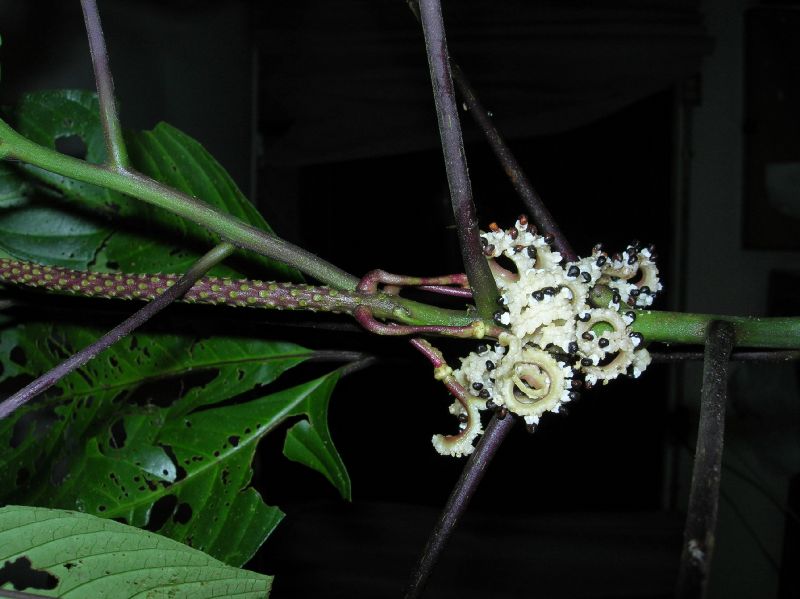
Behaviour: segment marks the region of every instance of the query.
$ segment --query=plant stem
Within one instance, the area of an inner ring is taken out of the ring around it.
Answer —
[[[733,324],[736,338],[735,343],[737,347],[758,347],[780,349],[800,349],[800,317],[747,317],[653,311],[636,312],[636,319],[631,328],[643,335],[646,341],[656,341],[670,343],[693,344],[704,344],[710,323],[714,321],[724,321]]]
[[[515,419],[509,415],[502,419],[494,415],[477,445],[475,450],[470,456],[429,538],[425,548],[413,574],[404,599],[415,599],[421,596],[426,583],[444,548],[460,518],[464,513],[490,462],[513,426]]]
[[[675,596],[680,599],[694,599],[706,596],[708,575],[713,555],[719,499],[723,444],[727,380],[729,356],[735,343],[735,328],[730,322],[712,321],[708,327],[705,352],[699,426],[695,458],[677,589]]]
[[[497,334],[492,325],[482,327],[475,323],[475,317],[467,312],[446,309],[408,300],[395,295],[341,291],[327,287],[316,287],[309,285],[241,279],[236,280],[216,277],[203,277],[182,297],[183,301],[194,303],[219,304],[240,307],[320,311],[353,314],[358,306],[365,306],[377,317],[394,320],[406,324],[464,328],[472,326],[485,329],[490,334]],[[110,299],[146,300],[155,298],[178,281],[178,274],[156,274],[97,273],[0,258],[0,283],[25,286],[44,290]]]
[[[554,236],[553,246],[568,261],[578,260],[576,254],[539,195],[536,191],[511,150],[494,124],[488,112],[480,102],[476,92],[456,61],[450,58],[450,64],[452,71],[452,78],[473,119],[483,133],[494,153],[521,199],[532,220],[543,234],[549,233]],[[407,4],[416,18],[421,21],[418,0],[407,0]]]
[[[447,176],[463,261],[478,312],[485,319],[490,319],[496,308],[498,290],[482,250],[480,240],[478,223],[465,154],[462,135],[453,86],[441,8],[439,0],[421,0],[420,5],[420,15],[423,29]]]
[[[474,90],[457,64],[453,64],[453,79],[472,117],[485,136],[497,159],[523,202],[531,220],[536,224],[542,235],[549,234],[554,236],[553,247],[560,252],[567,262],[577,261],[577,255],[530,181],[511,150],[494,124],[490,115],[481,104]]]
[[[177,191],[137,172],[129,171],[122,173],[68,156],[37,144],[25,138],[15,131],[4,121],[0,120],[0,158],[18,160],[57,174],[124,193],[164,209],[218,234],[235,245],[274,259],[294,267],[324,283],[343,290],[355,290],[359,280],[346,272],[305,250],[275,236],[255,228],[235,217],[221,212],[205,202]]]
[[[126,147],[124,142],[121,125],[118,116],[112,75],[110,70],[107,50],[96,0],[81,0],[84,17],[97,88],[101,122],[104,130],[107,153],[107,163],[109,167],[119,171],[124,171],[130,166]]]
[[[215,277],[203,277],[183,296],[183,301],[234,306],[337,312],[353,314],[358,306],[366,306],[375,317],[413,326],[446,327],[462,327],[461,331],[442,329],[437,333],[464,335],[471,326],[477,334],[480,328],[471,312],[445,309],[385,293],[339,291],[326,287],[269,282],[245,279],[234,280]],[[648,311],[638,311],[631,330],[642,333],[646,341],[702,345],[710,321],[719,320],[733,323],[737,334],[736,344],[740,347],[756,347],[791,350],[800,348],[800,317],[744,317]],[[95,273],[0,258],[0,283],[92,297],[116,299],[151,299],[160,294],[159,290],[174,284],[179,276],[170,274]],[[501,330],[490,321],[483,321],[485,336],[496,338]],[[784,356],[773,359],[792,359],[791,351]],[[412,334],[421,332],[408,330]]]
[[[185,293],[204,273],[234,252],[235,248],[231,244],[222,243],[208,252],[195,263],[173,286],[169,287],[157,297],[90,345],[77,352],[5,400],[0,405],[0,419],[8,417],[14,411],[62,379],[67,375],[85,364],[100,353],[138,328]]]

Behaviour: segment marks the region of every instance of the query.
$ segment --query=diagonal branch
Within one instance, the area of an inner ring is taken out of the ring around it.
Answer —
[[[188,291],[203,274],[230,255],[236,249],[231,244],[222,243],[211,250],[202,257],[173,285],[167,288],[164,292],[93,343],[72,355],[63,362],[39,377],[22,389],[0,403],[0,419],[8,417],[14,411],[52,386],[69,374],[135,330]]]
[[[568,262],[578,260],[576,254],[527,176],[511,150],[494,124],[488,112],[481,103],[473,87],[457,63],[451,57],[452,78],[468,109],[474,120],[485,136],[494,153],[523,202],[532,220],[543,234],[551,234],[554,238],[553,245]],[[419,0],[407,0],[408,6],[417,19],[421,20]]]
[[[474,451],[470,456],[435,526],[430,535],[426,546],[413,574],[405,595],[405,599],[415,599],[421,596],[428,579],[453,531],[468,505],[496,452],[512,428],[515,420],[511,415],[502,418],[496,413],[492,418]]]
[[[479,314],[485,319],[490,319],[495,310],[498,293],[495,282],[482,250],[476,213],[468,171],[457,106],[453,86],[441,8],[439,0],[421,0],[420,13],[424,35],[449,188],[465,268]]]
[[[473,119],[484,134],[497,159],[520,197],[532,221],[539,227],[541,235],[553,235],[553,245],[569,263],[575,261],[579,258],[536,190],[490,117],[488,112],[481,104],[474,90],[458,65],[453,63],[453,79]]]
[[[112,75],[110,69],[108,55],[96,0],[81,0],[87,34],[96,82],[100,111],[100,117],[104,130],[107,154],[107,162],[110,167],[121,172],[129,167],[129,161],[120,123],[118,116]]]

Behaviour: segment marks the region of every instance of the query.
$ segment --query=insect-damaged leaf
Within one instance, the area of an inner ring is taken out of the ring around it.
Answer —
[[[22,252],[0,240],[0,246],[12,255],[44,263],[77,267],[136,272],[183,272],[202,254],[220,241],[218,236],[167,211],[119,193],[44,171],[36,167],[22,165],[21,169],[35,180],[64,196],[58,201],[38,194],[27,202],[30,209],[50,208],[82,221],[84,228],[92,226],[103,233],[92,249],[98,254],[83,264],[54,259],[52,251],[38,255],[32,251]],[[188,195],[201,199],[215,207],[267,232],[272,231],[256,208],[248,201],[225,170],[197,141],[166,123],[160,123],[151,131],[126,131],[125,138],[132,165],[137,170]],[[57,90],[31,93],[24,96],[13,111],[14,121],[21,134],[42,145],[77,155],[92,163],[103,164],[106,154],[97,98],[94,93],[78,90]],[[284,280],[301,280],[296,270],[264,257],[244,252],[245,258],[231,262],[234,266],[219,266],[211,273],[223,276],[241,276],[246,270],[250,277]],[[16,230],[18,235],[61,236],[66,244],[75,243],[67,232],[51,230],[51,219],[36,218]]]
[[[272,577],[229,566],[197,550],[159,535],[115,522],[76,512],[35,507],[7,506],[0,509],[0,588],[65,599],[81,599],[89,597],[112,597],[122,599],[138,597],[210,599],[235,596],[244,599],[264,599],[271,590]]]
[[[159,532],[203,550],[233,566],[246,562],[280,521],[281,511],[265,504],[250,486],[251,464],[258,441],[288,418],[306,415],[318,438],[327,442],[314,446],[325,469],[305,461],[328,477],[344,496],[349,498],[349,478],[330,439],[326,423],[327,404],[337,376],[333,374],[271,394],[268,384],[310,355],[309,351],[292,344],[241,338],[218,338],[202,340],[167,334],[137,334],[59,383],[54,394],[23,409],[0,423],[0,500],[72,509],[123,520],[127,523]],[[92,339],[98,332],[46,324],[27,324],[0,334],[1,381],[41,372]]]

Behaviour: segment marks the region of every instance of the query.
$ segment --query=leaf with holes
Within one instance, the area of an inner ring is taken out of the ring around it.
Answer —
[[[349,479],[327,431],[327,404],[336,379],[335,374],[271,394],[267,386],[283,372],[305,360],[311,353],[291,344],[240,338],[218,338],[199,340],[167,334],[138,334],[59,383],[53,395],[19,411],[0,425],[0,500],[74,509],[125,520],[129,524],[162,532],[236,566],[247,561],[283,516],[277,508],[267,506],[249,485],[252,472],[250,466],[258,441],[287,419],[305,414],[318,437],[325,440],[322,473],[349,499]],[[44,371],[96,335],[78,327],[32,324],[0,333],[0,359],[4,368],[0,382]]]
[[[0,163],[0,251],[6,256],[85,270],[93,261],[98,249],[110,233],[108,225],[74,211],[66,211],[53,199],[42,196],[33,184],[23,176],[19,169],[7,163]]]
[[[106,233],[93,249],[98,254],[92,261],[96,268],[140,272],[183,272],[201,255],[220,240],[218,236],[165,210],[112,191],[47,172],[32,166],[20,166],[24,171],[70,200],[54,208],[51,200],[42,199],[39,193],[34,207],[44,205],[74,218],[96,219],[95,225]],[[269,226],[254,206],[247,200],[221,165],[195,140],[166,123],[159,123],[152,131],[126,131],[126,141],[133,168],[188,195],[199,198],[255,227],[271,232]],[[14,119],[20,133],[41,145],[75,154],[91,163],[102,164],[106,156],[97,98],[94,93],[78,90],[59,90],[32,93],[24,96],[14,111]],[[242,257],[231,266],[218,266],[213,273],[222,276],[240,276],[246,271],[250,276],[283,280],[300,280],[299,272],[280,263],[252,253],[242,252]],[[52,232],[50,218],[29,218],[27,233],[32,236],[62,235],[65,244],[72,240],[61,231]],[[50,264],[66,264],[53,260],[51,254],[16,253],[0,239],[0,246],[13,255]],[[113,226],[104,221],[114,218]]]
[[[0,589],[33,593],[39,596],[79,599],[90,597],[109,597],[124,599],[137,597],[210,599],[236,596],[243,599],[264,599],[271,590],[272,577],[228,566],[198,550],[156,534],[78,512],[35,507],[7,506],[0,509]]]

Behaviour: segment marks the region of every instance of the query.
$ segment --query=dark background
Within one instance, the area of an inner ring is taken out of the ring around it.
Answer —
[[[420,30],[402,0],[274,3],[182,1],[128,2],[100,2],[125,125],[145,129],[164,119],[200,140],[218,158],[281,235],[355,275],[377,268],[405,274],[430,275],[461,271]],[[730,141],[718,137],[712,151],[692,140],[692,111],[703,104],[709,80],[700,78],[703,61],[726,51],[716,38],[717,25],[742,16],[740,7],[711,6],[712,24],[707,28],[705,10],[695,1],[540,2],[444,2],[450,47],[563,230],[581,255],[599,241],[616,251],[634,238],[657,244],[666,292],[656,306],[661,309],[711,309],[721,303],[701,285],[693,293],[691,265],[720,232],[698,233],[691,219],[711,199],[692,197],[691,170],[702,168],[704,151],[725,153]],[[692,375],[654,364],[640,381],[621,381],[585,394],[565,416],[548,415],[534,436],[519,426],[501,448],[431,584],[431,597],[670,597],[680,551],[686,448],[692,446]],[[456,430],[445,391],[432,379],[430,366],[401,339],[368,337],[344,318],[322,315],[239,315],[216,326],[289,339],[315,349],[354,349],[375,355],[378,363],[341,381],[331,403],[330,430],[353,479],[353,504],[344,504],[320,475],[281,458],[282,434],[271,435],[260,446],[254,483],[268,503],[279,505],[288,516],[248,567],[276,575],[274,597],[397,597],[464,462],[436,455],[429,440],[434,433]],[[77,2],[0,2],[4,103],[24,91],[54,87],[94,87]],[[466,150],[481,224],[510,225],[522,209],[508,181],[465,113]],[[799,587],[779,554],[771,578],[787,598]],[[797,557],[797,533],[788,519],[784,562]],[[463,343],[441,343],[452,365],[469,350]],[[288,383],[332,367],[315,363],[290,374]],[[780,286],[782,306],[796,306],[796,283]],[[781,257],[774,262],[791,271],[798,263]],[[738,248],[741,228],[732,233]],[[194,313],[177,311],[188,322]]]

